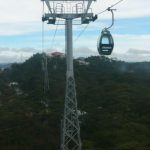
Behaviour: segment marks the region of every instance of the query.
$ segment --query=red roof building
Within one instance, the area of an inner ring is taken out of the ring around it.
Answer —
[[[64,53],[58,52],[53,52],[48,55],[51,57],[55,57],[64,58],[65,57]]]

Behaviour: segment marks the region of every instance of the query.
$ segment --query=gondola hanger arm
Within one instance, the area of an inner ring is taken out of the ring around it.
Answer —
[[[111,7],[107,7],[109,8],[107,10],[111,12],[112,16],[112,23],[109,27],[105,28],[105,30],[109,30],[114,24],[114,11],[116,11],[116,9],[111,9]]]

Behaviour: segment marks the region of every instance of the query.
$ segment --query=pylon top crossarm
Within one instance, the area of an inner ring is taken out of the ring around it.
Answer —
[[[44,21],[48,21],[48,24],[55,24],[56,22],[56,18],[67,19],[72,19],[81,18],[81,24],[87,24],[91,21],[95,21],[97,18],[97,16],[94,16],[90,7],[93,1],[96,1],[94,0],[40,0],[46,3],[49,12],[44,14],[42,20]]]
[[[78,13],[80,14],[68,14],[70,13],[66,14],[55,14],[45,13],[44,16],[45,20],[48,20],[50,18],[55,18],[56,17],[64,19],[70,19],[81,18],[79,17],[83,18],[81,17],[91,18],[92,20],[93,16],[93,13],[89,13],[84,15],[85,14],[80,13],[82,14]]]
[[[59,7],[66,7],[69,3],[70,7],[72,7],[72,12],[74,8],[75,8],[78,12],[80,8],[80,12],[82,8],[83,9],[83,13],[87,13],[88,12],[93,1],[97,1],[95,0],[40,0],[44,2],[45,2],[51,14],[52,13],[57,13],[57,10],[55,10]],[[71,4],[72,4],[74,5],[71,6]],[[65,10],[66,11],[62,13],[64,13],[67,11]]]

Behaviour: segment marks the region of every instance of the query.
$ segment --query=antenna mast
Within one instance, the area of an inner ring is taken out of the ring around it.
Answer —
[[[65,26],[65,42],[66,48],[65,46],[66,56],[67,67],[66,80],[66,91],[64,107],[64,113],[62,121],[61,140],[61,150],[81,150],[81,149],[80,128],[78,116],[77,102],[76,95],[75,83],[73,67],[73,43],[72,30],[73,20],[75,19],[79,19],[80,23],[78,24],[88,24],[92,21],[94,21],[97,19],[97,15],[94,16],[91,9],[90,10],[91,3],[96,0],[65,0],[67,1],[61,0],[43,0],[46,4],[48,8],[49,12],[50,13],[45,13],[42,18],[42,21],[48,21],[48,24],[56,24],[58,18],[62,20],[57,23],[61,25],[63,24],[60,22],[62,21],[66,21],[63,23]]]

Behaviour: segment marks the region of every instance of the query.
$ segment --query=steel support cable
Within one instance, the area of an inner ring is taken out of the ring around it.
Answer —
[[[53,38],[52,39],[51,45],[50,49],[52,49],[54,45],[55,38],[58,30],[58,27],[60,19],[58,19],[58,23],[57,23],[56,27]],[[66,1],[63,1],[63,5],[64,3]]]
[[[56,26],[56,27],[53,38],[52,39],[51,45],[50,49],[52,49],[54,45],[55,38],[57,33],[59,23],[59,19],[58,22]]]
[[[44,21],[42,21],[42,52],[44,52]],[[44,15],[44,0],[43,2],[42,15]]]
[[[44,55],[45,51],[44,53],[45,41],[45,37],[44,39],[45,35],[44,32],[45,30],[44,21],[42,21],[42,55],[43,59],[42,66],[43,71],[45,71],[45,53]],[[43,2],[42,15],[44,15],[44,0]]]
[[[76,42],[85,31],[89,25],[88,23],[78,35],[75,39],[74,41]],[[85,16],[88,12],[88,7],[86,12]],[[91,1],[92,3],[92,0]]]
[[[55,30],[54,35],[52,39],[52,40],[51,44],[50,49],[52,49],[53,45],[56,35],[58,28],[59,21],[58,19],[58,23]],[[44,23],[43,21],[42,30],[42,42],[43,40],[42,45],[42,49],[44,49]],[[44,13],[44,0],[43,2],[43,15]]]
[[[99,15],[107,11],[117,5],[123,1],[125,0],[119,0],[118,2],[112,5],[106,9],[98,13],[97,15]]]
[[[42,67],[44,74],[44,93],[46,93],[49,89],[49,82],[48,73],[47,62],[47,58],[44,48],[45,50],[45,40],[44,36],[45,38],[44,30],[45,32],[44,24],[44,20],[42,23],[42,50],[43,56]],[[43,7],[42,14],[44,14],[44,0],[43,3]]]
[[[84,28],[78,35],[75,39],[74,41],[77,42],[77,41],[85,31],[88,27],[89,25],[88,23]]]
[[[52,50],[55,44],[54,41],[55,43],[55,38],[57,33],[60,20],[60,19],[59,17],[57,24],[56,23],[56,28],[52,39],[50,49]],[[57,57],[56,60],[55,67],[57,67]],[[62,4],[66,3],[65,2],[64,0]],[[55,13],[55,10],[54,11]]]

